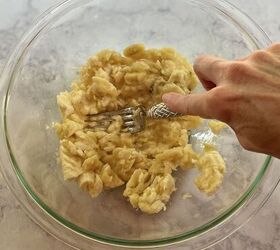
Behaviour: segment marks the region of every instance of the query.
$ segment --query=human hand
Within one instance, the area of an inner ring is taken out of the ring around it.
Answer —
[[[217,119],[226,123],[234,130],[241,145],[247,150],[269,154],[274,156],[280,158],[280,43],[273,45],[265,50],[256,51],[247,57],[239,60],[229,61],[210,56],[201,56],[197,58],[194,64],[194,69],[197,75],[207,92],[203,93],[193,94],[187,96],[174,93],[168,93],[163,96],[163,100],[169,108],[173,111],[191,115],[198,115],[205,118]]]

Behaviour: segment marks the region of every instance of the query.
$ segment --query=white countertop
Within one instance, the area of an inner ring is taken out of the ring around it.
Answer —
[[[6,184],[0,174],[0,250],[15,250],[19,249],[24,250],[54,250],[58,249],[63,250],[68,250],[73,249],[55,239],[30,220],[22,210],[8,189]],[[272,250],[280,249],[280,185],[266,204],[257,215],[242,228],[225,240],[210,249],[213,250]],[[17,42],[22,33],[28,28],[34,18],[53,4],[59,1],[57,0],[0,0],[0,72],[9,53]],[[279,16],[280,4],[280,0],[267,0],[265,4],[263,0],[234,0],[230,2],[235,4],[255,20],[268,34],[273,41],[280,41],[280,20]],[[273,164],[280,169],[280,161],[277,161]]]

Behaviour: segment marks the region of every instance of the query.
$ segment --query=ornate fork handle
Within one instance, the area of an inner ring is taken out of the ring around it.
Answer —
[[[165,118],[174,117],[182,116],[184,114],[174,112],[169,109],[164,103],[160,103],[153,106],[146,112],[146,116],[150,118],[157,119]]]

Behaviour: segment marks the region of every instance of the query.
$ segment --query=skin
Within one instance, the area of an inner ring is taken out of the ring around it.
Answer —
[[[179,112],[189,115],[197,115],[205,118],[216,119],[225,122],[234,130],[241,145],[248,150],[268,154],[280,158],[280,43],[271,46],[265,50],[259,50],[244,58],[233,61],[228,61],[221,58],[206,55],[198,57],[194,64],[194,69],[197,75],[204,87],[207,91],[203,93],[184,95],[173,93],[168,93],[163,96],[163,100],[172,111]]]

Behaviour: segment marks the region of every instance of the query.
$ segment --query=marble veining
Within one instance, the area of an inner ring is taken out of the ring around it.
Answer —
[[[0,174],[0,249],[15,250],[19,249],[24,250],[57,250],[68,250],[72,249],[51,236],[43,230],[28,218],[14,198],[8,188],[2,176]],[[212,250],[276,250],[280,248],[280,213],[279,209],[280,205],[280,187],[278,187],[270,199],[257,215],[243,227],[225,240],[210,248]],[[23,33],[31,24],[33,19],[52,5],[58,2],[58,0],[0,0],[0,73],[9,54]],[[280,2],[277,0],[267,0],[265,4],[262,0],[232,0],[231,2],[238,6],[263,27],[273,41],[280,41],[280,21],[278,14],[280,7]],[[280,161],[274,161],[274,167],[280,167]],[[182,247],[171,247],[170,249],[184,250]],[[104,250],[113,249],[104,246]],[[163,6],[161,11],[165,12],[166,10]]]

